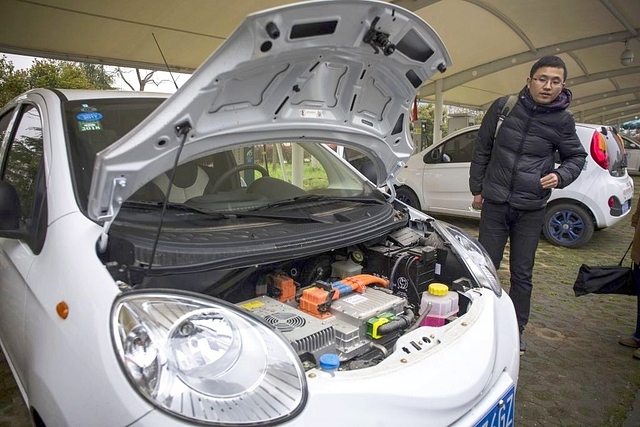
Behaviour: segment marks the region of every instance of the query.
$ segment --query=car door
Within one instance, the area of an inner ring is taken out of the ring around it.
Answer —
[[[470,209],[472,200],[468,182],[470,164],[478,130],[471,129],[448,137],[424,157],[425,165],[422,186],[425,204],[424,209],[430,212],[466,216],[474,216],[479,215]]]
[[[24,104],[17,108],[17,116],[14,120],[9,117],[14,110],[0,118],[0,135],[4,134],[2,149],[0,156],[1,161],[0,178],[5,181],[11,183],[18,193],[21,211],[21,228],[37,230],[39,222],[36,207],[42,206],[44,196],[38,196],[38,182],[44,182],[42,171],[43,167],[43,135],[41,115],[38,109],[32,104]],[[25,379],[24,326],[26,298],[28,289],[26,278],[35,256],[40,247],[37,236],[31,233],[29,238],[23,239],[0,238],[0,338],[5,352],[13,370],[20,382],[20,386],[24,392]]]

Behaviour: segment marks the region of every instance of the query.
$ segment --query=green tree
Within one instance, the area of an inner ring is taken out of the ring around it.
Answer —
[[[93,84],[96,89],[110,90],[115,89],[112,85],[114,84],[114,78],[115,72],[111,72],[111,73],[106,70],[104,65],[85,63],[79,63],[80,66],[90,82]]]
[[[37,87],[68,89],[113,89],[113,76],[106,72],[103,65],[85,64],[50,59],[36,60],[28,70],[16,70],[12,62],[3,55],[0,59],[0,105],[3,105],[24,91]]]
[[[21,93],[29,89],[28,74],[25,70],[15,70],[13,63],[6,58],[3,54],[0,58],[0,105],[3,105]]]
[[[425,125],[426,146],[431,145],[433,138],[434,121],[435,113],[435,108],[434,104],[426,103],[420,103],[418,106],[418,119],[424,121]],[[443,108],[442,119],[442,136],[444,137],[448,134],[447,121],[447,112],[445,108]]]
[[[68,89],[112,89],[113,77],[108,75],[104,70],[103,66],[92,64],[84,64],[48,59],[43,60],[36,60],[29,70],[29,74],[30,88],[42,87]]]

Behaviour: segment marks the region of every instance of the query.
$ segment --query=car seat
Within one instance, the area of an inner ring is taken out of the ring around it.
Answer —
[[[231,153],[223,152],[200,158],[178,166],[176,170],[168,202],[177,203],[183,203],[190,199],[211,193],[210,189],[217,179],[222,176],[224,172],[235,165]],[[131,200],[162,202],[165,197],[171,177],[171,169],[148,183],[131,196]],[[218,184],[219,191],[227,192],[241,189],[240,177],[233,176]]]
[[[209,176],[202,167],[192,162],[180,165],[176,168],[169,196],[169,202],[176,203],[183,203],[191,198],[201,196],[205,194],[205,190],[210,181]],[[165,173],[163,173],[152,181],[162,192],[163,196],[169,188],[172,170]]]

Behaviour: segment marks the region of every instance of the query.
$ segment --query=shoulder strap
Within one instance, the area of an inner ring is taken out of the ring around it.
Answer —
[[[627,254],[631,248],[633,244],[633,239],[622,257],[619,263],[618,262],[618,266],[621,266]]]
[[[509,114],[512,110],[516,103],[517,103],[518,97],[517,95],[510,95],[506,101],[502,109],[497,123],[496,128],[493,139],[495,140],[497,136],[503,121]]]

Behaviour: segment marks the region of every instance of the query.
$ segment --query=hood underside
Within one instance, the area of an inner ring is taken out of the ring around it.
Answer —
[[[445,70],[451,62],[440,37],[421,18],[397,6],[375,1],[341,1],[325,0],[295,4],[250,15],[215,53],[204,62],[186,83],[136,128],[96,156],[89,200],[89,214],[94,220],[109,221],[117,214],[119,204],[146,183],[173,166],[178,155],[180,164],[207,153],[235,146],[258,144],[268,141],[315,141],[340,144],[362,151],[372,159],[378,171],[379,184],[395,177],[413,151],[409,127],[411,103],[420,86],[436,72]]]

